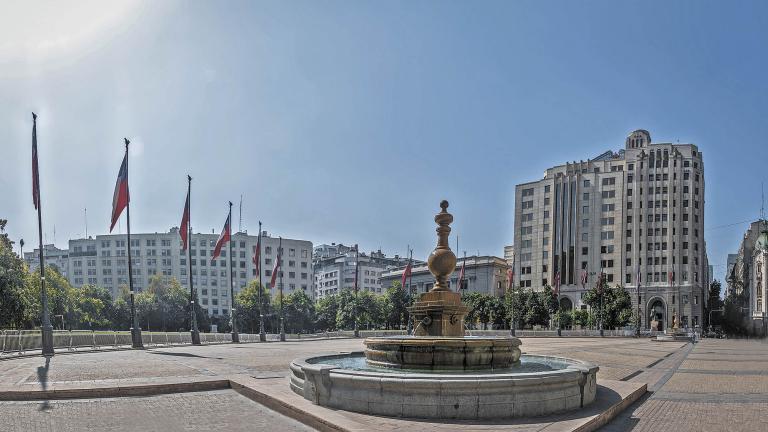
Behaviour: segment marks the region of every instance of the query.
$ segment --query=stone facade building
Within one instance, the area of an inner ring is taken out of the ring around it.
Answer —
[[[728,275],[729,292],[736,294],[746,293],[747,303],[744,310],[746,319],[751,325],[752,334],[766,336],[768,327],[768,306],[765,302],[768,298],[768,289],[766,278],[768,274],[768,221],[760,220],[752,223],[744,235],[738,252],[733,259],[733,265]]]
[[[469,256],[465,258],[458,258],[455,272],[449,278],[451,289],[456,290],[461,267],[464,260],[466,261],[463,293],[474,292],[493,295],[499,297],[504,295],[507,285],[507,270],[510,266],[504,258],[490,256]],[[430,272],[425,262],[414,264],[410,278],[405,287],[413,294],[423,293],[428,291],[432,288],[435,281],[434,277]],[[404,268],[399,268],[383,272],[381,278],[383,287],[387,288],[393,286],[394,282],[401,282]]]
[[[695,144],[652,143],[648,131],[636,130],[626,138],[624,149],[618,152],[608,151],[593,159],[556,166],[546,170],[542,180],[516,185],[514,231],[516,282],[519,286],[539,290],[554,283],[556,275],[560,274],[562,303],[576,307],[586,307],[581,300],[584,292],[593,286],[602,270],[610,286],[621,284],[630,292],[635,310],[640,306],[643,327],[648,328],[653,320],[661,327],[670,327],[673,314],[680,320],[681,326],[701,326],[708,285],[708,266],[704,236],[704,157]]]

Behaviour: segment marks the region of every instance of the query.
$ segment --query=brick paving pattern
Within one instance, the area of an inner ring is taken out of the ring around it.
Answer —
[[[598,378],[646,383],[651,392],[602,429],[608,431],[636,431],[767,430],[768,376],[768,344],[757,341],[704,340],[694,345],[682,342],[662,343],[630,338],[522,338],[524,353],[556,355],[592,361],[600,365]],[[89,385],[93,387],[134,384],[155,384],[173,381],[189,381],[236,375],[253,377],[263,383],[272,382],[287,392],[288,363],[295,358],[307,355],[363,350],[362,340],[336,339],[239,345],[188,346],[130,351],[98,352],[55,356],[46,369],[43,358],[33,357],[0,361],[0,390],[64,389]],[[303,426],[232,391],[188,393],[137,398],[50,401],[50,409],[40,410],[41,402],[0,402],[0,430],[18,431],[79,430],[141,430],[145,431],[208,430],[259,430],[260,421],[268,418],[273,430],[303,430]],[[500,429],[498,425],[443,425],[414,421],[413,425],[425,430],[449,430]],[[404,423],[370,416],[370,426],[380,425],[382,429],[395,429]],[[544,426],[532,421],[520,429],[539,430]],[[201,423],[190,423],[184,413],[190,413]],[[128,428],[125,419],[133,419]]]
[[[662,380],[656,391],[646,398],[639,401],[602,429],[607,432],[630,431],[640,432],[661,431],[685,432],[690,431],[715,431],[768,430],[768,367],[768,343],[761,341],[705,339],[697,343],[677,367],[672,368],[666,381]]]
[[[167,432],[200,431],[226,431],[230,432],[267,430],[291,432],[300,432],[313,430],[298,422],[270,410],[231,390],[175,394],[139,398],[85,399],[44,402],[5,402],[0,405],[1,430],[11,432],[70,432],[93,431],[107,432],[116,431]]]

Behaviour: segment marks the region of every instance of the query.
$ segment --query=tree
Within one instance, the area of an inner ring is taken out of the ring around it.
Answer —
[[[284,298],[284,305],[285,327],[287,332],[294,333],[310,332],[314,330],[315,319],[315,307],[314,303],[304,291],[300,290],[292,293]]]
[[[504,298],[494,296],[490,296],[489,303],[489,307],[491,316],[491,320],[492,328],[501,329],[507,328],[508,322],[507,315],[508,317],[507,306]]]
[[[572,315],[573,317],[572,325],[577,325],[583,328],[587,328],[591,326],[591,322],[594,321],[590,316],[590,311],[583,309],[574,310]]]
[[[74,289],[73,294],[71,312],[68,321],[72,328],[81,329],[94,329],[103,330],[112,328],[112,321],[114,314],[114,303],[110,292],[105,288],[92,285],[85,285],[80,288]]]
[[[241,291],[236,296],[238,322],[242,325],[244,329],[248,329],[252,333],[256,333],[260,332],[259,325],[259,315],[264,313],[265,319],[265,332],[267,332],[268,322],[266,318],[272,311],[270,306],[271,300],[271,295],[269,291],[261,285],[259,281],[253,280]],[[261,306],[259,303],[259,291],[261,291]]]
[[[583,299],[585,303],[589,305],[598,323],[601,313],[603,317],[603,328],[607,329],[624,327],[630,323],[632,319],[633,313],[630,295],[622,286],[618,285],[613,288],[608,287],[607,282],[603,279],[597,282],[595,286],[585,293]],[[601,297],[601,289],[602,291],[602,300]]]
[[[337,329],[336,322],[339,306],[339,297],[336,295],[322,297],[316,304],[316,323],[315,328],[319,330],[332,331]]]
[[[356,295],[353,290],[345,289],[338,296],[338,306],[336,318],[336,327],[339,329],[353,329],[356,320],[360,329],[363,325],[377,326],[384,321],[379,306],[374,295],[369,291],[359,291]]]
[[[402,328],[407,322],[408,316],[408,312],[407,308],[410,304],[410,299],[408,295],[401,286],[398,280],[391,287],[387,289],[385,293],[381,298],[382,302],[380,307],[384,315],[385,324],[388,329]]]
[[[525,323],[530,326],[539,325],[547,325],[550,317],[546,304],[547,300],[544,293],[538,293],[531,290],[527,296],[524,314]]]
[[[28,274],[25,263],[12,250],[12,243],[3,232],[7,222],[6,220],[0,219],[0,253],[0,328],[9,327],[14,327],[19,328],[23,326],[25,319],[25,304],[23,300],[23,293]]]
[[[724,303],[722,319],[722,328],[728,335],[744,336],[748,334],[749,324],[748,326],[747,318],[743,312],[749,301],[749,296],[746,289],[740,290],[733,290],[726,298]]]
[[[491,309],[490,296],[476,292],[471,292],[463,297],[463,302],[468,308],[468,312],[465,318],[465,323],[471,327],[475,326],[477,323],[482,324],[482,328],[486,330],[491,317]]]
[[[518,292],[514,287],[513,290],[508,291],[505,296],[506,310],[511,324],[513,317],[515,322],[515,328],[523,328],[525,321],[525,307],[528,301],[529,294],[521,288]]]
[[[714,280],[710,283],[707,305],[705,311],[705,329],[714,325],[720,325],[722,321],[722,312],[714,312],[712,311],[722,310],[724,305],[723,301],[720,297],[722,288],[721,284],[718,280]],[[711,322],[709,321],[711,316]]]
[[[46,291],[48,299],[49,313],[51,322],[55,328],[72,327],[69,323],[73,305],[74,289],[63,275],[57,271],[55,267],[46,266],[44,270]],[[24,327],[31,328],[41,325],[42,315],[40,279],[39,274],[27,272],[25,276],[26,282],[21,297],[25,305],[24,320]]]
[[[558,299],[553,290],[551,286],[546,285],[542,293],[542,301],[550,316],[555,314],[559,308],[559,303]]]

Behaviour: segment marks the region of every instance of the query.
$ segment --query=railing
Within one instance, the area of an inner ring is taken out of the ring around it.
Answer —
[[[67,352],[72,351],[121,349],[131,349],[132,343],[130,331],[99,331],[77,330],[69,331],[53,330],[53,345],[55,350]],[[35,353],[41,351],[41,330],[0,330],[0,357],[8,357]],[[151,332],[143,331],[142,340],[145,347],[190,345],[192,341],[190,332]],[[337,338],[354,338],[354,331],[343,330],[305,334],[286,333],[286,340],[298,341]],[[201,345],[231,343],[231,333],[200,333]],[[359,330],[359,338],[405,335],[406,330]],[[520,330],[515,331],[517,337],[558,337],[556,330]],[[600,336],[599,330],[580,329],[582,330],[561,330],[560,336],[569,337],[595,337]],[[472,336],[506,336],[510,334],[510,330],[472,330]],[[603,335],[609,337],[632,337],[636,334],[635,330],[622,329],[620,330],[604,330]],[[260,341],[259,334],[239,333],[240,343],[255,343]],[[280,334],[268,333],[265,338],[270,342],[280,341]],[[661,332],[643,330],[640,337],[652,337]]]

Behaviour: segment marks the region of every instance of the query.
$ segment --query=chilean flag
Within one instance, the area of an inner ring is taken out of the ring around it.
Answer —
[[[407,278],[411,275],[411,265],[410,260],[403,272],[401,280],[401,286],[404,290]]]
[[[557,271],[554,282],[555,282],[555,288],[553,292],[553,296],[558,296],[559,294],[560,289],[561,281],[560,271]]]
[[[182,250],[186,250],[187,246],[188,234],[189,230],[190,208],[190,201],[189,190],[187,195],[183,214],[180,229],[180,234],[182,241]]]
[[[581,282],[582,288],[584,288],[587,282],[588,275],[586,269],[582,269],[581,276]]]
[[[459,291],[462,287],[462,283],[464,279],[465,273],[465,268],[466,260],[463,260],[462,265],[458,278],[458,282],[457,291]]]
[[[126,154],[121,165],[117,179],[113,196],[112,211],[112,216],[110,230],[111,233],[116,224],[122,211],[125,209],[129,202],[128,175],[128,155],[126,151]]]
[[[280,254],[278,254],[273,270],[270,282],[270,288],[273,288],[275,285],[280,267],[281,266],[280,259]]]
[[[510,290],[513,288],[514,282],[514,270],[510,268],[511,269],[507,269],[507,289]]]
[[[231,212],[227,218],[222,231],[219,238],[216,243],[213,255],[211,259],[212,262],[220,255],[223,245],[231,239],[231,231],[230,227],[231,217]]]
[[[261,275],[260,260],[260,256],[261,246],[260,241],[261,239],[259,238],[256,245],[252,259],[253,264],[255,265],[255,269],[257,270],[258,278],[260,281]]]
[[[32,112],[33,120],[32,143],[32,153],[33,195],[33,202],[35,209],[38,209],[40,202],[39,173],[38,164],[37,142],[36,127],[36,121],[37,115]]]

